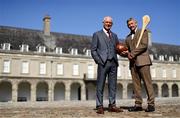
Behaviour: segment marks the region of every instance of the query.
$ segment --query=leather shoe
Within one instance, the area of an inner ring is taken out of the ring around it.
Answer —
[[[122,112],[124,111],[120,108],[118,108],[114,105],[109,105],[108,111],[110,112],[114,112],[119,113],[117,112]]]
[[[97,109],[96,113],[99,114],[104,114],[104,110],[102,106],[99,106]]]
[[[128,109],[129,112],[133,112],[142,111],[143,110],[142,107],[138,106],[135,106]]]
[[[147,105],[149,106],[145,109],[145,112],[151,112],[155,111],[155,107],[151,105]]]

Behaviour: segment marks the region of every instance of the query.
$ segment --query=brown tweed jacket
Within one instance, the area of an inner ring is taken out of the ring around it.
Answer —
[[[136,48],[137,43],[141,32],[141,29],[138,29],[134,35],[133,40],[131,34],[130,34],[126,37],[125,44],[128,48],[129,51],[133,57],[133,61],[130,61],[130,67],[135,64],[136,64],[136,66],[152,65],[152,63],[149,55],[148,48],[148,32],[146,29],[144,32],[140,43],[138,47]]]

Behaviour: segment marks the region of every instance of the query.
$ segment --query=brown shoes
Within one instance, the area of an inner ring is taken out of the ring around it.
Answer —
[[[104,110],[102,106],[98,106],[100,107],[97,107],[97,109],[96,113],[99,114],[104,114]]]
[[[118,108],[114,105],[109,105],[108,111],[110,112],[114,112],[119,113],[117,112],[122,112],[124,111],[120,108]]]
[[[117,112],[115,113],[123,112],[123,110],[122,109],[117,107],[114,105],[109,105],[108,110],[110,112]],[[104,110],[103,106],[99,106],[98,108],[97,106],[97,110],[96,113],[99,114],[104,114]]]

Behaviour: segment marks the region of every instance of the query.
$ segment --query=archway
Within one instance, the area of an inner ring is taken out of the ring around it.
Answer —
[[[158,97],[158,85],[157,84],[153,84],[153,86],[155,97]]]
[[[79,83],[73,83],[71,86],[71,95],[70,96],[71,100],[81,100],[81,87]]]
[[[48,84],[45,82],[40,82],[37,84],[36,93],[36,100],[39,101],[48,101]]]
[[[120,84],[117,84],[116,99],[117,98],[118,99],[122,99],[123,97],[123,88],[122,84],[118,83]]]
[[[12,100],[12,84],[10,82],[4,81],[2,82],[0,82],[0,102],[7,102]]]
[[[168,90],[168,85],[167,84],[163,84],[162,87],[162,97],[169,97],[169,91],[168,93],[169,88]]]
[[[132,83],[130,83],[129,85],[128,83],[127,90],[127,98],[131,99],[134,98],[134,91],[133,90],[134,88]]]
[[[86,99],[89,100],[95,100],[96,98],[96,88],[94,84],[92,83],[88,83],[86,86]]]
[[[179,96],[178,94],[179,90],[178,92],[179,89],[177,85],[178,84],[173,84],[172,87],[172,97],[178,97]]]
[[[31,88],[30,87],[30,83],[26,82],[21,82],[18,86],[18,99],[16,100],[21,101],[30,101],[30,97],[31,99],[30,94]]]
[[[54,101],[65,100],[65,85],[62,83],[56,83],[54,87]]]

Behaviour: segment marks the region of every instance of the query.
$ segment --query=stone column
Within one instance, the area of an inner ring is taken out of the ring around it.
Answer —
[[[52,86],[51,91],[51,100],[54,101],[54,83],[52,83],[52,84],[51,88]]]
[[[178,96],[176,97],[180,97],[180,83],[177,83],[178,89]]]
[[[128,98],[127,93],[127,83],[125,82],[123,82],[123,92],[122,90],[123,94],[122,97],[123,99],[127,99]]]
[[[17,87],[18,87],[16,82],[12,83],[12,100],[13,102],[17,102],[17,98],[18,96],[17,93],[18,95],[17,89],[18,91]]]
[[[81,100],[86,100],[86,91],[85,84],[83,82],[81,85]]]
[[[31,83],[31,101],[34,102],[36,101],[36,83]]]
[[[53,101],[52,96],[53,91],[52,88],[52,82],[49,82],[48,87],[48,101]]]
[[[157,83],[158,87],[158,97],[162,97],[162,88],[161,90],[162,83]]]
[[[65,83],[65,100],[69,101],[70,99],[70,85],[72,84],[68,83]]]
[[[172,87],[171,89],[172,85],[171,83],[168,83],[168,87],[169,97],[172,97]]]

